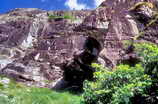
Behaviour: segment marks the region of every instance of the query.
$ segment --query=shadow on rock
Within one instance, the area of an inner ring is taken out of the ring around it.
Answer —
[[[83,90],[83,84],[84,80],[94,81],[92,80],[94,80],[93,75],[93,74],[95,71],[95,70],[92,66],[91,68],[91,63],[97,61],[97,59],[101,50],[101,44],[95,39],[91,37],[87,37],[87,38],[83,47],[83,50],[79,52],[75,53],[73,58],[64,63],[63,64],[61,68],[64,72],[63,73],[63,78],[60,79],[54,84],[52,89],[58,91],[69,90],[67,91],[74,92],[82,92]]]

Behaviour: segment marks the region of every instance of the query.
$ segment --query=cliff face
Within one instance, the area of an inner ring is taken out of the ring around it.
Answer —
[[[46,80],[55,80],[61,77],[62,73],[60,69],[60,65],[68,59],[72,57],[74,53],[83,48],[83,45],[86,38],[82,33],[73,31],[74,28],[81,24],[85,17],[89,15],[91,11],[52,11],[48,12],[36,9],[30,9],[16,9],[6,14],[0,15],[0,66],[1,74],[8,75],[6,76],[12,77],[19,81],[23,81],[28,82],[34,84],[41,86],[46,86]],[[59,16],[63,15],[67,13],[74,17],[74,19],[68,19],[60,18],[62,19],[55,18],[49,18],[48,13],[52,15]]]
[[[151,7],[156,1],[154,0],[105,0],[99,7],[94,10],[90,11],[86,10],[78,11],[44,11],[37,9],[16,9],[5,14],[0,14],[0,74],[8,76],[14,78],[18,81],[23,81],[29,85],[35,85],[43,87],[49,87],[49,81],[54,81],[58,79],[62,76],[62,72],[60,66],[64,63],[72,59],[75,53],[83,50],[86,41],[88,36],[90,36],[96,39],[100,42],[102,46],[102,50],[99,56],[98,61],[105,66],[111,67],[115,66],[121,58],[127,55],[124,51],[123,42],[127,40],[132,40],[136,37],[138,37],[140,32],[145,31],[144,35],[140,36],[140,40],[145,41],[149,41],[153,42],[157,44],[158,42],[158,27],[157,22],[148,26],[151,20],[153,20],[156,8],[155,6]],[[142,1],[145,1],[145,4],[139,5],[140,11],[135,7],[137,3]]]
[[[105,25],[102,25],[106,31],[104,34],[104,41],[103,46],[104,44],[103,50],[100,54],[101,57],[106,59],[110,60],[110,65],[115,66],[118,62],[118,60],[123,59],[121,58],[125,56],[125,52],[123,50],[123,43],[128,40],[132,40],[136,37],[140,35],[141,32],[145,32],[144,33],[140,40],[144,40],[156,43],[157,37],[157,33],[158,33],[156,25],[152,26],[154,25],[147,26],[150,22],[154,16],[154,7],[147,6],[150,5],[154,6],[156,2],[155,0],[109,0],[105,0],[96,10],[92,11],[91,15],[90,15],[84,20],[83,25],[98,28],[100,23]],[[135,8],[136,9],[141,9],[139,10],[131,10]]]

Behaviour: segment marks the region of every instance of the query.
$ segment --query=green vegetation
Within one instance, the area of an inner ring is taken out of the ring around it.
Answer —
[[[61,92],[61,93],[50,90],[51,89],[43,88],[27,87],[21,84],[17,83],[13,81],[12,81],[7,84],[4,84],[0,82],[0,104],[80,104],[80,97],[76,95],[73,95],[67,92]]]
[[[97,70],[98,71],[94,73],[95,77],[96,81],[94,82],[85,81],[84,85],[84,89],[85,91],[82,97],[82,103],[85,104],[142,104],[143,101],[144,103],[143,104],[156,104],[158,95],[158,46],[154,44],[150,43],[135,43],[134,46],[135,46],[135,50],[140,58],[141,62],[133,67],[131,67],[127,65],[120,65],[115,68],[113,72],[111,72],[96,64],[92,64]]]
[[[130,67],[127,65],[121,65],[117,67],[115,71],[112,72],[105,70],[97,65],[92,65],[95,66],[97,69],[98,67],[101,71],[96,72],[95,75],[96,81],[94,82],[89,82],[87,81],[86,80],[84,90],[85,88],[85,92],[83,95],[83,100],[82,100],[84,104],[130,104],[131,102],[132,96],[133,98],[135,94],[144,94],[146,87],[150,86],[152,82],[150,76],[144,74],[144,71],[141,65],[137,65],[134,67]]]
[[[158,79],[158,46],[152,43],[138,43],[136,44],[135,45],[135,49],[140,57],[141,59],[142,64],[145,70],[145,74],[146,73],[153,76],[153,77],[157,77]]]
[[[75,19],[74,15],[73,17],[72,14],[68,13],[66,13],[62,16],[54,15],[48,13],[48,17],[50,20],[53,19],[66,19],[75,20]]]
[[[113,69],[115,71],[111,71],[107,68],[104,68],[101,66],[97,64],[92,64],[92,66],[96,68],[96,72],[94,74],[94,81],[85,81],[84,84],[84,91],[82,95],[75,95],[71,94],[68,92],[56,92],[46,88],[44,88],[28,87],[22,84],[17,83],[4,77],[0,77],[0,104],[141,104],[143,103],[141,102],[146,102],[142,104],[157,104],[155,103],[158,102],[158,68],[158,46],[152,43],[131,43],[127,41],[127,45],[131,44],[134,45],[136,53],[137,53],[140,58],[140,63],[139,63],[133,67],[131,67],[127,65],[119,65]]]
[[[124,49],[126,49],[130,46],[133,45],[133,40],[123,40],[123,45]]]

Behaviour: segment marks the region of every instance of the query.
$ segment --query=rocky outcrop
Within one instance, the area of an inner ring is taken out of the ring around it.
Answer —
[[[62,19],[58,21],[51,19],[51,22],[48,16],[46,11],[42,11],[37,9],[17,9],[12,11],[7,14],[2,14],[0,17],[1,22],[0,27],[0,71],[1,75],[5,75],[12,78],[16,79],[18,81],[23,81],[29,85],[33,84],[42,87],[49,87],[49,82],[54,81],[58,79],[62,76],[62,71],[60,67],[65,61],[72,58],[75,52],[82,50],[86,37],[82,34],[73,32],[73,28],[79,25],[83,20],[91,11],[59,11],[49,12],[50,14],[55,15],[61,15],[68,12],[75,17],[75,20],[67,19]]]
[[[92,62],[96,62],[98,57],[101,50],[101,46],[99,42],[95,39],[91,37],[88,37],[85,42],[83,49],[84,50],[78,51],[80,52],[75,53],[73,58],[67,62],[63,64],[62,68],[63,72],[63,78],[57,81],[58,82],[54,85],[53,89],[58,90],[66,89],[70,90],[81,91],[83,86],[83,81],[86,80],[91,80],[91,82],[94,78],[93,79],[93,74],[95,71],[96,70],[92,67],[91,66]]]
[[[87,10],[77,11],[44,11],[37,9],[16,9],[5,14],[0,14],[0,74],[16,79],[18,81],[24,82],[29,85],[36,85],[42,87],[50,87],[51,83],[49,82],[55,81],[62,77],[63,73],[62,67],[65,62],[66,64],[64,71],[68,69],[69,65],[74,65],[71,63],[76,63],[75,58],[77,56],[82,59],[84,65],[89,65],[93,59],[87,60],[87,56],[82,55],[85,49],[85,45],[88,38],[89,37],[96,39],[102,47],[102,50],[99,49],[97,53],[100,52],[98,59],[98,63],[100,63],[104,66],[113,67],[120,62],[129,61],[130,58],[135,59],[135,54],[128,52],[124,49],[124,42],[129,40],[134,41],[149,41],[158,44],[157,37],[158,30],[156,8],[155,4],[156,0],[105,0],[99,7],[91,11]],[[74,67],[78,67],[77,63]],[[94,44],[89,44],[94,47]],[[89,52],[93,53],[92,51]]]
[[[154,12],[156,12],[154,5],[155,0],[131,0],[133,1],[125,0],[107,0],[101,4],[96,10],[92,11],[91,15],[88,16],[85,20],[81,26],[85,26],[87,27],[91,26],[91,27],[95,28],[99,27],[98,24],[108,23],[108,25],[104,26],[103,26],[106,31],[104,34],[104,38],[102,38],[104,42],[104,48],[100,54],[100,55],[104,60],[105,58],[105,63],[109,65],[114,66],[118,63],[118,60],[122,59],[123,56],[127,54],[126,53],[123,49],[124,49],[124,43],[125,41],[129,41],[138,36],[139,37],[141,32],[143,31],[145,35],[142,36],[143,40],[151,41],[153,42],[157,40],[157,26],[154,25],[153,27],[149,26],[148,28],[147,26],[143,24],[148,21],[141,21],[145,18],[148,18],[150,22],[154,16]],[[134,9],[138,9],[138,11],[133,10],[131,9],[135,7],[139,7]],[[137,18],[139,16],[142,18]],[[146,31],[150,31],[150,33],[148,32]],[[146,39],[144,38],[147,37]],[[148,33],[148,37],[147,35]],[[149,37],[150,35],[150,39]]]

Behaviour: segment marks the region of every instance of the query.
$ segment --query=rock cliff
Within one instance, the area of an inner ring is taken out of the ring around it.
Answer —
[[[124,47],[124,42],[129,40],[136,41],[139,37],[139,41],[149,41],[158,44],[158,24],[157,20],[158,20],[156,0],[105,0],[99,7],[94,10],[68,11],[47,11],[31,8],[26,9],[22,8],[16,9],[9,12],[5,14],[0,14],[0,74],[16,79],[18,81],[24,82],[29,85],[35,85],[41,87],[50,87],[50,82],[58,80],[62,76],[63,70],[61,70],[61,66],[66,63],[72,60],[75,54],[85,49],[84,48],[86,40],[90,37],[92,37],[100,42],[102,50],[101,51],[98,58],[98,62],[102,64],[103,66],[112,67],[119,63],[120,60],[129,59],[130,56],[125,52]]]

